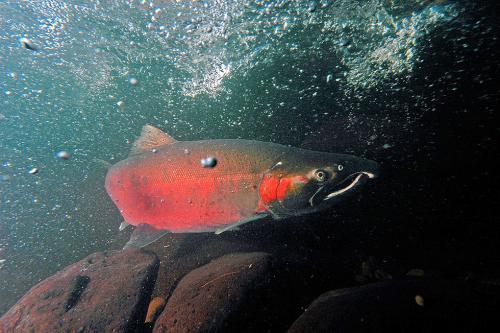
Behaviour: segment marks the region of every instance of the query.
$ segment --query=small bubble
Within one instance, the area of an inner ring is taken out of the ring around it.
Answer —
[[[333,75],[332,74],[328,74],[326,78],[326,82],[328,83],[333,79]]]
[[[185,155],[189,155],[190,153],[191,152],[187,149],[184,149],[184,153]]]
[[[209,156],[200,160],[202,167],[207,168],[212,168],[216,166],[217,165],[217,161],[215,157]]]
[[[66,151],[60,151],[56,153],[56,157],[61,158],[59,159],[67,160],[71,157],[71,153],[70,153]]]
[[[28,171],[28,173],[33,175],[38,173],[39,171],[39,169],[35,167],[31,169]]]
[[[137,85],[139,83],[138,79],[134,78],[135,77],[131,77],[129,80],[130,84],[133,85]]]
[[[24,48],[35,51],[36,49],[37,51],[37,47],[33,44],[31,40],[25,37],[24,37],[19,40],[19,41]]]
[[[338,45],[342,47],[349,47],[351,45],[351,41],[349,39],[345,39],[343,38],[338,41]]]
[[[317,6],[316,2],[313,1],[309,3],[308,8],[307,7],[308,12],[312,13],[312,12],[316,11],[317,7]]]

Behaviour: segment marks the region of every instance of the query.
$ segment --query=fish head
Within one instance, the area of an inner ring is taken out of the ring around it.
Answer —
[[[265,173],[260,189],[261,200],[266,208],[276,217],[299,215],[326,209],[345,198],[356,192],[370,179],[377,178],[379,171],[378,163],[370,160],[346,154],[335,154],[302,150],[289,156],[284,156]]]

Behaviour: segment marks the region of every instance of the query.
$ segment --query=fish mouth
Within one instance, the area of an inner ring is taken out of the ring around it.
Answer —
[[[376,177],[376,174],[370,172],[362,171],[364,172],[359,172],[352,174],[344,179],[343,181],[336,185],[332,188],[333,192],[331,192],[323,198],[323,201],[329,200],[340,195],[352,190],[364,184],[368,179],[372,179]]]
[[[333,186],[325,185],[318,189],[309,200],[310,205],[313,207],[317,206],[324,202],[332,199],[339,196],[353,191],[358,188],[362,185],[369,179],[376,178],[378,174],[370,172],[365,171],[354,173],[344,179],[339,183]]]

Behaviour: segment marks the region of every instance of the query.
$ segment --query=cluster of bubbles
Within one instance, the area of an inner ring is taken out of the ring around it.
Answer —
[[[194,97],[199,94],[214,95],[226,88],[222,82],[234,75],[242,75],[265,62],[270,62],[288,52],[307,58],[314,54],[321,57],[337,57],[344,70],[343,74],[334,79],[343,84],[345,89],[356,91],[375,87],[385,81],[402,77],[412,70],[415,62],[414,48],[425,35],[440,25],[456,17],[460,12],[457,5],[440,1],[410,1],[403,3],[377,0],[359,1],[340,0],[336,1],[261,1],[240,0],[236,1],[180,1],[173,3],[143,3],[142,8],[148,11],[151,19],[147,27],[160,36],[162,44],[170,50],[166,55],[178,70],[189,75],[181,82],[183,95]],[[306,48],[301,41],[306,32],[310,41]]]
[[[270,62],[289,52],[301,57],[336,57],[344,69],[342,74],[331,78],[354,91],[375,87],[385,81],[403,77],[412,70],[415,62],[415,49],[421,38],[438,26],[456,17],[460,12],[458,5],[436,0],[399,2],[378,0],[358,1],[339,0],[297,1],[256,1],[246,0],[224,1],[131,1],[127,3],[112,1],[106,6],[98,2],[88,6],[56,1],[27,2],[15,8],[8,8],[6,13],[39,18],[36,29],[18,21],[10,27],[11,31],[24,36],[20,39],[26,48],[41,49],[50,55],[54,64],[67,70],[94,92],[113,85],[113,75],[126,76],[130,74],[126,63],[135,62],[145,65],[160,61],[168,62],[178,75],[172,78],[173,87],[189,97],[205,94],[213,96],[227,89],[223,82],[235,76],[242,75],[265,62]],[[111,36],[102,33],[111,25],[117,30]],[[310,40],[306,48],[301,41],[305,33]],[[77,54],[83,61],[67,61]],[[95,65],[89,72],[89,64]]]

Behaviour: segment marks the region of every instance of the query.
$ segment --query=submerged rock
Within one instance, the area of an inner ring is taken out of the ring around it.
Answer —
[[[318,297],[292,325],[287,333],[356,332],[407,332],[462,331],[468,332],[477,331],[488,331],[487,327],[498,327],[499,321],[497,314],[499,310],[498,298],[500,289],[494,290],[457,281],[422,281],[389,281],[369,284],[357,287],[335,290],[325,293]]]
[[[0,332],[4,333],[11,332],[132,332],[143,323],[151,293],[153,289],[159,265],[156,255],[137,249],[128,249],[124,251],[113,251],[93,254],[78,262],[67,267],[59,272],[36,285],[13,306],[0,320]]]
[[[214,260],[208,264],[194,270],[187,274],[179,283],[170,297],[164,310],[156,322],[153,332],[157,333],[164,332],[204,332],[237,331],[237,325],[249,325],[250,317],[256,312],[247,311],[248,308],[257,308],[253,302],[259,299],[259,291],[265,290],[269,284],[270,278],[271,258],[269,254],[261,252],[239,253],[226,255]],[[244,320],[245,315],[249,320]]]

